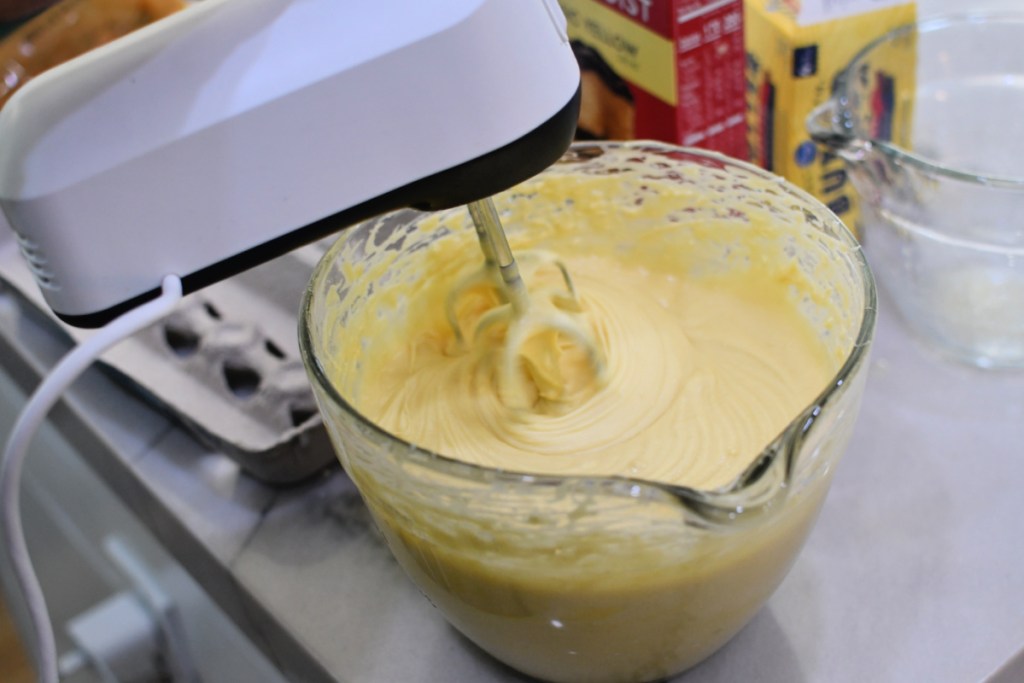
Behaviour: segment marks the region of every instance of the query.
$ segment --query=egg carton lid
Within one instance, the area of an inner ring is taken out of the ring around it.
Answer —
[[[178,419],[199,441],[227,455],[249,474],[265,483],[279,485],[299,482],[337,463],[316,405],[298,350],[297,319],[302,296],[314,266],[332,240],[325,240],[297,250],[186,297],[171,315],[103,353],[100,364],[164,413]],[[57,319],[45,303],[16,246],[13,234],[5,223],[0,228],[0,278],[30,307],[46,317],[77,343],[87,337],[91,331],[68,326]]]

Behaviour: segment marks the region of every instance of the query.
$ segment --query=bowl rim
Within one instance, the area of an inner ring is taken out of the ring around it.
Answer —
[[[815,398],[803,409],[751,460],[751,464],[730,483],[716,489],[700,489],[622,475],[558,475],[536,474],[469,463],[418,446],[386,431],[365,416],[339,393],[314,351],[315,345],[308,320],[312,312],[316,285],[330,268],[344,238],[338,238],[322,257],[313,271],[303,296],[298,323],[300,351],[308,373],[333,403],[355,419],[359,426],[397,447],[390,450],[402,456],[465,478],[479,481],[557,486],[569,483],[582,487],[632,498],[663,499],[667,496],[699,516],[706,524],[734,526],[742,522],[757,519],[775,509],[778,498],[787,495],[801,445],[813,433],[823,410],[841,396],[850,379],[868,359],[876,325],[877,295],[875,279],[859,242],[843,222],[819,200],[779,176],[746,162],[711,151],[659,142],[639,141],[589,141],[573,142],[563,159],[592,147],[648,151],[692,157],[699,163],[737,167],[774,183],[786,193],[811,206],[817,206],[823,216],[828,218],[835,237],[846,249],[861,278],[864,305],[855,340],[844,362]]]
[[[843,122],[842,126],[849,132],[853,130],[846,95],[847,85],[856,78],[857,66],[876,49],[886,44],[909,36],[968,25],[1001,23],[1020,24],[1024,29],[1024,12],[1009,10],[996,10],[931,15],[897,27],[871,41],[852,57],[835,78],[832,99],[838,106],[837,115]],[[843,133],[847,145],[859,141],[877,149],[892,159],[894,163],[901,163],[927,174],[969,183],[1003,189],[1024,189],[1024,176],[1018,177],[958,170],[931,160],[924,156],[898,146],[887,140],[872,138],[862,142],[856,135]]]

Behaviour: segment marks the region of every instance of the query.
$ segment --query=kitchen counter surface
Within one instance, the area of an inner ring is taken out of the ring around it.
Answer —
[[[989,373],[945,362],[908,337],[883,296],[868,385],[859,422],[816,527],[787,579],[758,616],[726,647],[678,680],[688,683],[746,680],[766,682],[1013,681],[1024,679],[1024,453],[1024,372]],[[301,485],[277,489],[255,482],[224,455],[207,448],[103,372],[93,368],[76,384],[50,418],[86,461],[278,668],[295,681],[521,681],[460,637],[406,579],[379,538],[352,484],[337,466]],[[9,290],[0,294],[0,366],[25,388],[32,386],[68,346],[51,322],[28,314]]]

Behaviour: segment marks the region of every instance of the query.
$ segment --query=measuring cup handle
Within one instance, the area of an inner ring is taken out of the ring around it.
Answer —
[[[806,119],[805,125],[809,134],[814,141],[835,151],[842,156],[847,156],[844,151],[848,152],[857,147],[862,147],[854,143],[860,142],[851,133],[848,126],[844,124],[837,100],[830,99],[812,110]]]

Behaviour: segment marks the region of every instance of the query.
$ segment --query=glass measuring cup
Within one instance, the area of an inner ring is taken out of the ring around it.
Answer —
[[[402,265],[436,240],[461,238],[472,229],[459,209],[439,216],[399,211],[346,232],[317,265],[302,307],[300,345],[331,440],[400,565],[456,629],[496,658],[529,675],[552,681],[622,682],[655,680],[686,669],[715,651],[752,618],[783,578],[811,528],[850,435],[861,400],[874,324],[875,286],[856,241],[832,213],[808,195],[760,169],[718,155],[649,143],[578,144],[545,174],[566,174],[584,185],[614,175],[618,189],[607,221],[625,221],[637,232],[672,226],[673,233],[692,240],[695,257],[680,263],[679,275],[747,268],[752,259],[775,259],[792,283],[793,300],[835,360],[835,373],[811,404],[802,409],[733,482],[714,490],[696,490],[623,476],[593,477],[544,475],[467,464],[403,441],[363,417],[352,397],[352,387],[335,379],[360,358],[338,350],[351,347],[345,323],[367,309],[378,315],[401,314],[401,298],[387,300],[382,293],[404,276]],[[570,220],[576,208],[555,197],[530,191],[529,182],[496,198],[499,208],[518,201],[540,220]],[[653,193],[679,198],[668,213],[642,220],[632,210]],[[510,239],[524,227],[506,223]],[[591,235],[582,224],[579,235],[582,246]],[[429,274],[411,274],[412,282]]]
[[[862,205],[861,239],[877,277],[910,329],[943,354],[981,367],[1024,367],[1024,128],[1018,121],[1024,106],[1024,62],[1020,52],[1024,37],[1024,15],[1000,13],[939,17],[899,28],[869,45],[838,76],[831,99],[813,111],[806,122],[812,137],[842,157]],[[913,80],[892,77],[907,63],[917,63]]]

